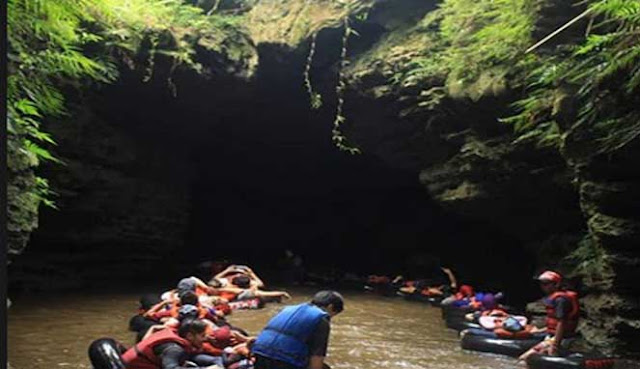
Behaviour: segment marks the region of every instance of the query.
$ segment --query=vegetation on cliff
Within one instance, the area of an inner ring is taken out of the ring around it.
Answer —
[[[593,2],[590,6],[592,17],[585,40],[577,45],[563,45],[558,52],[540,54],[531,65],[531,69],[526,78],[526,97],[515,105],[521,109],[521,113],[507,121],[515,123],[516,131],[523,134],[520,138],[536,138],[540,143],[554,145],[564,149],[566,140],[588,140],[588,149],[582,154],[595,155],[619,149],[640,135],[640,41],[640,3],[633,0],[602,0]]]
[[[67,89],[98,83],[110,83],[118,77],[118,64],[142,69],[144,81],[153,77],[155,57],[161,54],[170,59],[172,64],[166,87],[175,93],[176,86],[171,79],[172,72],[182,66],[202,73],[204,68],[196,61],[196,48],[200,47],[226,55],[230,61],[246,58],[246,39],[239,30],[238,18],[233,16],[205,15],[200,8],[185,5],[179,0],[158,1],[150,0],[125,1],[121,0],[79,1],[9,0],[8,5],[8,39],[9,43],[8,110],[8,168],[10,176],[8,186],[9,251],[13,254],[21,251],[28,240],[29,233],[37,227],[37,211],[40,204],[54,207],[53,196],[46,179],[36,175],[36,169],[42,161],[59,161],[51,151],[56,141],[42,129],[43,120],[55,121],[65,114],[65,94]]]

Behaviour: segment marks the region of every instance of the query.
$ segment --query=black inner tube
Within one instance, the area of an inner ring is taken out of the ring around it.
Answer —
[[[526,339],[522,340],[493,338],[469,334],[465,334],[461,341],[461,346],[463,349],[475,351],[499,354],[514,357],[518,357],[530,349],[537,344],[542,341],[542,338],[534,339]]]

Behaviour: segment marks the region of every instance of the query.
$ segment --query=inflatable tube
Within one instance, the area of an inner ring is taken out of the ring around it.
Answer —
[[[474,311],[474,309],[466,307],[465,308],[461,308],[448,305],[444,305],[443,307],[442,305],[442,318],[446,320],[451,319],[463,319],[465,315]]]
[[[470,334],[465,334],[461,341],[461,347],[466,350],[468,350],[499,354],[514,357],[518,357],[530,349],[537,344],[542,341],[542,338],[533,339],[517,340],[504,339],[496,338],[492,338]]]
[[[259,298],[265,303],[281,303],[283,298],[281,297],[264,297],[264,296]]]
[[[566,356],[552,356],[533,354],[527,360],[527,365],[529,369],[606,369],[613,368],[615,364],[615,359],[591,354],[581,354],[576,353]]]
[[[229,307],[233,310],[249,310],[260,309],[264,307],[264,302],[259,298],[252,298],[254,299],[249,299],[247,300],[230,302]]]
[[[483,329],[482,326],[474,322],[468,321],[466,319],[462,318],[456,318],[454,319],[448,319],[446,320],[446,324],[447,328],[456,330],[457,331],[462,331],[462,330],[474,328],[479,329]]]
[[[93,369],[126,369],[125,365],[122,360],[121,355],[126,349],[121,344],[110,338],[102,338],[92,342],[89,347],[88,352],[90,361],[92,365]]]
[[[426,303],[430,304],[433,306],[441,306],[441,303],[443,299],[442,297],[431,297],[420,294],[414,294],[416,293],[412,294],[401,294],[405,300]]]

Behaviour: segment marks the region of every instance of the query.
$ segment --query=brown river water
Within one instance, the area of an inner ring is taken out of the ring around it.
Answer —
[[[415,369],[486,369],[521,368],[514,359],[486,354],[467,352],[460,349],[456,332],[446,329],[441,318],[440,309],[425,304],[359,293],[345,293],[345,311],[333,319],[329,351],[327,361],[334,369],[378,369],[382,368]],[[8,349],[10,366],[14,369],[58,369],[90,368],[87,353],[88,346],[95,339],[103,337],[115,338],[128,346],[133,343],[133,333],[127,331],[128,320],[136,312],[139,295],[133,294],[94,295],[79,295],[16,300],[10,310],[8,318]],[[270,304],[260,310],[234,312],[229,321],[253,334],[257,334],[270,318],[281,308],[282,304]],[[313,290],[296,290],[290,304],[310,300]]]

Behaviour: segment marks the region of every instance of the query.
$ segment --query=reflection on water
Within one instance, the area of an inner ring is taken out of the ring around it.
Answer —
[[[328,362],[336,369],[377,369],[381,368],[432,369],[487,369],[516,368],[515,360],[497,356],[465,352],[460,349],[456,333],[444,328],[439,309],[423,304],[363,294],[346,294],[345,311],[333,319]],[[10,312],[8,325],[9,361],[14,369],[90,368],[86,350],[92,340],[102,337],[112,337],[128,345],[133,344],[133,334],[127,331],[128,320],[136,312],[138,295],[103,295],[99,296],[72,296],[16,301]],[[257,311],[242,311],[234,313],[230,321],[254,334],[260,331],[267,321],[283,305],[271,304],[264,309]],[[313,291],[306,290],[295,293],[293,303],[309,300]]]

